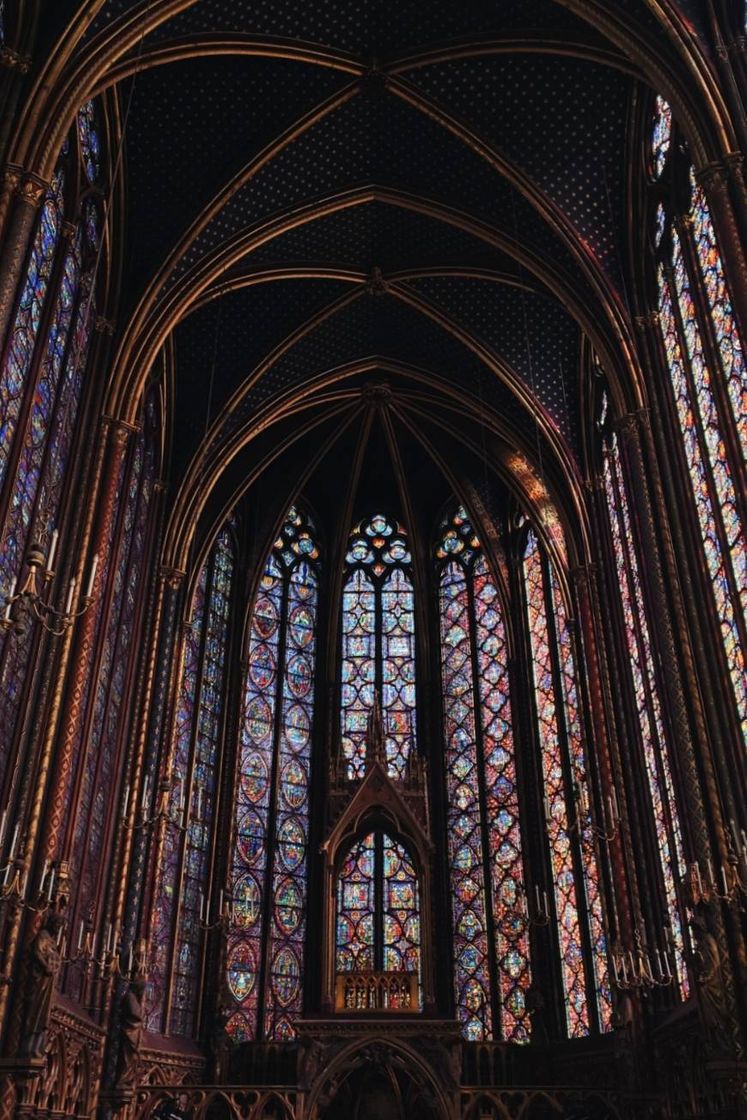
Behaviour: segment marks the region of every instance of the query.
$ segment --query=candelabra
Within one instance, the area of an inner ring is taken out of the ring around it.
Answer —
[[[7,631],[12,629],[19,635],[25,633],[27,620],[38,621],[49,633],[59,636],[71,626],[74,620],[82,616],[93,604],[93,588],[98,566],[98,556],[94,554],[85,591],[77,609],[73,609],[76,587],[76,576],[71,578],[61,610],[51,602],[51,587],[55,575],[54,564],[58,541],[58,530],[52,533],[49,552],[46,560],[42,547],[37,543],[32,543],[26,555],[27,570],[25,579],[19,589],[17,576],[12,580],[9,594],[4,597],[4,612],[0,620],[0,629]]]
[[[694,907],[720,902],[736,907],[743,912],[747,895],[747,836],[743,830],[739,834],[733,821],[731,825],[739,851],[739,856],[730,837],[727,833],[728,854],[726,862],[721,862],[718,875],[710,858],[705,861],[705,868],[701,869],[700,862],[696,861],[690,865],[685,884],[685,893],[689,903]]]
[[[136,820],[131,824],[126,824],[127,828],[133,830],[148,829],[162,821],[180,832],[186,831],[186,824],[179,818],[183,818],[185,806],[183,781],[179,784],[176,808],[177,818],[173,817],[171,802],[172,785],[170,777],[166,775],[160,782],[157,788],[158,795],[153,813],[148,813],[151,795],[151,778],[146,778]],[[130,797],[130,787],[128,784],[125,789],[122,813],[126,820]]]
[[[675,978],[675,970],[672,966],[671,954],[674,949],[665,927],[663,952],[656,945],[652,956],[644,946],[640,935],[637,930],[634,935],[634,949],[625,951],[618,945],[613,947],[610,959],[613,983],[618,990],[646,989],[671,986]]]
[[[236,913],[234,899],[225,897],[225,893],[222,888],[219,893],[219,899],[216,916],[211,922],[210,915],[212,899],[209,895],[206,901],[202,890],[199,896],[200,901],[199,920],[199,927],[206,931],[218,928],[225,929],[234,924]]]
[[[117,977],[130,981],[140,975],[144,975],[147,958],[147,947],[144,939],[139,942],[136,950],[133,942],[130,943],[126,961],[124,947],[120,939],[120,932],[112,923],[108,924],[105,935],[101,935],[98,951],[96,950],[94,933],[89,927],[87,931],[85,922],[81,918],[75,948],[69,952],[66,937],[61,933],[59,943],[63,964],[81,964],[85,971],[96,966],[98,978],[102,980]]]

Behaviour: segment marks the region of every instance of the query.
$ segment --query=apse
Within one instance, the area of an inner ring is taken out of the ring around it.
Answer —
[[[7,1117],[298,1120],[408,1116],[412,1120],[524,1120],[532,1116],[723,1120],[744,1112],[747,1035],[746,554],[747,330],[744,17],[738,0],[504,0],[499,4],[269,0],[0,0],[0,1114]]]

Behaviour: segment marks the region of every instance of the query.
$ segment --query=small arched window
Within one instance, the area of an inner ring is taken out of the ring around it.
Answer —
[[[383,515],[378,514],[355,526],[350,534],[342,606],[342,666],[341,721],[342,748],[350,779],[362,778],[364,772],[367,722],[376,694],[380,694],[388,769],[391,776],[403,777],[410,752],[415,749],[416,731],[414,598],[410,555],[404,528]]]
[[[522,907],[525,896],[519,801],[514,753],[506,633],[500,596],[466,512],[461,506],[444,528],[436,553],[440,570],[439,589],[442,678],[446,747],[447,819],[455,957],[455,991],[457,1011],[466,1038],[475,1041],[496,1037],[518,1042],[528,1040],[526,995],[530,982],[529,934]]]
[[[374,1010],[389,1007],[416,1010],[421,1002],[419,994],[415,1003],[412,998],[412,987],[389,984],[393,977],[380,974],[408,974],[418,978],[418,993],[420,989],[420,905],[418,881],[414,864],[405,846],[377,828],[354,844],[345,857],[336,885],[336,971],[343,998],[338,1000],[338,1005],[357,1010]],[[354,974],[357,984],[350,987],[348,974]]]
[[[299,510],[291,507],[266,563],[251,616],[246,645],[246,668],[238,775],[235,797],[235,842],[231,870],[234,920],[228,936],[227,981],[234,1003],[225,1028],[235,1041],[257,1038],[287,1040],[294,1035],[294,1022],[302,1008],[302,998],[309,829],[309,795],[314,698],[319,552],[312,524]]]

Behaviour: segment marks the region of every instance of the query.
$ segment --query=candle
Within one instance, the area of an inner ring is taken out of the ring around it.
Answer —
[[[99,561],[98,554],[94,554],[92,561],[88,582],[85,593],[85,597],[88,598],[92,597],[93,588]]]
[[[16,824],[13,836],[10,850],[9,854],[9,858],[11,861],[14,859],[15,855],[19,832],[20,825]]]
[[[612,969],[615,983],[619,985],[619,972],[615,955],[613,954],[611,958]]]
[[[64,613],[68,616],[71,612],[72,606],[76,584],[76,578],[74,575],[70,581]]]
[[[8,811],[8,807],[3,811],[2,818],[0,821],[0,845],[2,844],[5,838],[7,825]]]
[[[201,784],[198,788],[197,815],[198,822],[202,820],[204,787]]]
[[[200,922],[203,923],[204,921],[204,896],[201,890],[199,895],[200,901],[200,907],[199,912]]]
[[[612,801],[614,812],[614,819],[617,820],[619,819],[619,811],[615,788],[613,785],[611,792]]]
[[[133,944],[131,943],[129,948],[128,965],[128,971],[131,975],[133,967]]]
[[[219,896],[219,914],[223,914],[224,902],[224,892],[221,888]]]
[[[56,870],[53,866],[50,873],[47,889],[47,898],[50,903],[53,898],[54,883]]]
[[[183,812],[185,802],[184,801],[184,779],[181,779],[179,784],[178,791],[177,807],[179,812]]]
[[[708,882],[711,887],[715,889],[715,881],[713,867],[710,857],[707,861],[708,877]]]
[[[84,923],[82,918],[79,925],[79,930],[77,944],[77,949],[79,952],[82,946],[83,937]]]
[[[59,534],[57,528],[52,533],[49,553],[47,560],[47,571],[52,572],[54,569],[54,563],[58,542]]]
[[[726,868],[722,863],[721,872],[724,894],[725,896],[729,896],[730,892],[727,875]]]
[[[147,777],[144,784],[142,797],[141,801],[142,807],[145,810],[149,802],[150,786],[150,779],[151,778]]]
[[[129,804],[130,791],[130,787],[129,782],[125,788],[123,803],[123,808],[122,813],[123,817],[126,817]]]
[[[540,893],[540,888],[536,883],[535,885],[536,908],[538,915],[541,908]]]
[[[542,894],[543,900],[543,915],[549,915],[549,910],[548,897],[546,892],[543,888]]]

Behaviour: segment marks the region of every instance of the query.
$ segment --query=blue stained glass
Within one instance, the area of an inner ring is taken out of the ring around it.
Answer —
[[[283,1041],[294,1036],[293,1024],[302,1009],[302,963],[304,952],[309,814],[308,796],[313,718],[317,592],[316,562],[319,556],[312,527],[294,506],[289,512],[266,563],[251,618],[247,642],[247,661],[236,807],[237,835],[232,868],[235,917],[228,935],[228,984],[235,1003],[225,1027],[235,1041],[258,1037],[261,1016],[263,1037]],[[275,842],[270,842],[267,834],[270,810],[274,808]],[[263,925],[260,916],[269,909],[269,921]],[[231,978],[237,975],[240,961],[241,983]]]

